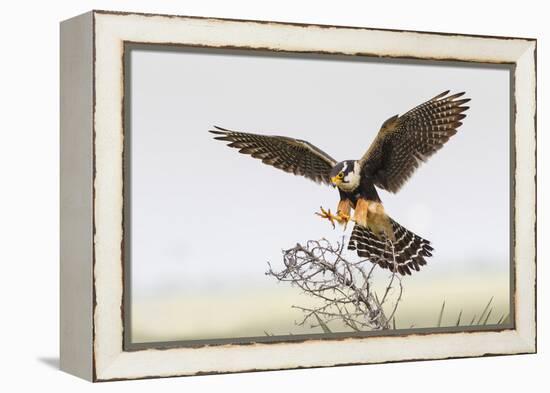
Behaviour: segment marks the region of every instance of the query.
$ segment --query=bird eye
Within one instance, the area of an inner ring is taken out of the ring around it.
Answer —
[[[338,178],[343,178],[344,177],[344,173],[342,172],[341,171],[338,175]]]

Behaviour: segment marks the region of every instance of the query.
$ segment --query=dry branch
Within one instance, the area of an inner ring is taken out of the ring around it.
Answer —
[[[293,248],[283,251],[284,269],[279,272],[274,271],[270,264],[267,275],[275,277],[279,282],[287,282],[300,288],[303,292],[321,301],[316,307],[292,306],[304,312],[303,319],[296,324],[303,325],[308,321],[312,327],[322,327],[324,332],[328,323],[335,321],[341,321],[349,328],[356,331],[390,329],[395,324],[394,316],[402,295],[401,278],[393,272],[385,287],[383,298],[379,300],[372,287],[373,273],[377,265],[364,259],[352,261],[344,257],[344,239],[334,245],[326,239],[306,241],[305,246],[298,244]],[[397,283],[398,292],[392,305],[389,294]]]

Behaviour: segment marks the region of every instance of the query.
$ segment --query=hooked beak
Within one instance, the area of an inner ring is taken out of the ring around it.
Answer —
[[[341,179],[336,176],[331,177],[331,182],[334,187],[338,186],[341,182]]]

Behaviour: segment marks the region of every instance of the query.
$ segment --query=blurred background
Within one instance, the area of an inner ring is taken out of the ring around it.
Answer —
[[[388,213],[401,224],[432,242],[436,252],[421,271],[403,279],[404,295],[397,313],[397,328],[436,326],[443,301],[446,305],[441,325],[454,325],[461,309],[466,322],[480,314],[491,298],[493,322],[509,313],[510,285],[510,213],[510,71],[503,67],[478,67],[412,62],[393,62],[355,58],[277,55],[247,52],[167,49],[157,50],[142,47],[132,50],[130,59],[131,183],[131,278],[132,342],[143,342],[260,336],[270,334],[322,333],[320,329],[296,325],[302,314],[290,306],[309,304],[314,300],[264,274],[270,261],[274,269],[282,267],[282,250],[309,239],[339,240],[344,233],[313,214],[321,206],[336,209],[338,191],[279,171],[228,148],[206,131],[214,125],[250,132],[285,135],[308,140],[338,160],[357,159],[366,151],[384,119],[402,113],[445,90],[465,91],[472,101],[463,126],[444,148],[421,167],[397,195],[380,192]],[[380,272],[380,281],[386,280],[388,272]]]

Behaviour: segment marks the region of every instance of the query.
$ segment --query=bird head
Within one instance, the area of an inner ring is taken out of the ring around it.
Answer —
[[[330,174],[330,179],[333,186],[335,186],[344,191],[352,191],[356,189],[359,185],[360,181],[360,167],[357,161],[350,160],[340,162],[333,167]]]

